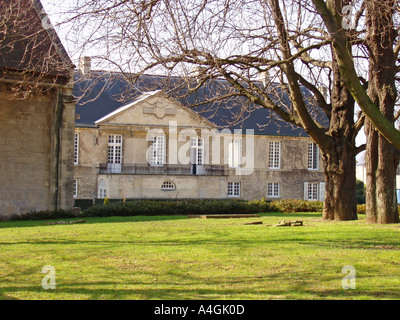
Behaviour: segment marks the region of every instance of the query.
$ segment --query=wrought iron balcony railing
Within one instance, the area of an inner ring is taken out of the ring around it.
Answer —
[[[161,165],[153,166],[149,164],[100,164],[99,174],[121,174],[144,175],[194,175],[217,176],[223,176],[228,175],[228,170],[227,166],[221,165]]]

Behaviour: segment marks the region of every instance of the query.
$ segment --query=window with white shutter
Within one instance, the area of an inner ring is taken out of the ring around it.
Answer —
[[[325,197],[325,182],[320,182],[319,185],[319,201],[324,201]]]
[[[74,146],[74,164],[78,164],[79,162],[79,139],[80,137],[78,133],[75,133]]]
[[[313,201],[317,201],[319,196],[318,191],[318,185],[320,185],[316,182],[305,182],[304,185],[304,200]]]
[[[107,162],[109,171],[113,173],[117,173],[121,172],[122,160],[122,135],[109,135],[108,145],[108,149]]]
[[[269,142],[269,169],[280,169],[281,165],[281,142]]]
[[[150,155],[150,165],[153,166],[163,166],[165,162],[165,137],[163,136],[156,136],[151,138]]]
[[[199,165],[203,165],[204,163],[204,139],[202,138],[192,138],[191,141],[191,164]]]
[[[268,197],[271,198],[279,198],[280,196],[280,183],[268,183],[267,187],[268,189]]]
[[[308,169],[311,170],[318,170],[319,166],[319,149],[316,143],[310,143],[308,146]]]
[[[73,198],[77,198],[78,194],[78,180],[74,179],[73,182]]]
[[[103,199],[107,197],[107,186],[105,181],[101,179],[99,182],[98,189],[98,198]]]
[[[229,150],[229,167],[232,168],[238,168],[240,167],[241,153],[241,141],[239,140],[235,140],[228,143],[230,144],[228,146]]]

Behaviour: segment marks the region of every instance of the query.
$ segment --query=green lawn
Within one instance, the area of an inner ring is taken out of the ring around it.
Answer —
[[[267,299],[400,299],[400,225],[375,226],[366,224],[363,215],[358,221],[346,222],[321,222],[321,214],[263,214],[261,218],[237,219],[188,219],[184,216],[89,218],[84,224],[66,225],[46,225],[47,221],[24,222],[0,222],[0,299]],[[56,290],[43,290],[42,285],[42,266],[52,265],[56,271]],[[343,290],[342,285],[342,267],[352,265],[356,271],[356,289]],[[282,219],[303,219],[304,227],[271,227]],[[263,221],[262,225],[244,225],[251,221]]]

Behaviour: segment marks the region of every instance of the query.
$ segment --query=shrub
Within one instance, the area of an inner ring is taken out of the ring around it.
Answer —
[[[90,217],[125,216],[150,215],[185,215],[226,214],[261,213],[270,212],[321,212],[323,208],[323,203],[300,200],[282,200],[273,202],[269,202],[264,198],[258,200],[245,201],[237,200],[178,200],[174,201],[168,200],[139,200],[112,202],[106,205],[96,205],[83,211],[83,215]]]
[[[11,221],[15,221],[36,220],[46,220],[63,219],[76,218],[81,215],[77,215],[73,210],[64,210],[60,209],[60,210],[51,211],[49,210],[35,211],[31,211],[16,215],[11,216],[8,220]]]
[[[98,204],[88,208],[83,211],[78,215],[72,210],[42,211],[32,211],[19,215],[13,216],[8,220],[45,220],[64,219],[82,217],[100,217],[123,216],[134,216],[143,215],[147,216],[162,215],[185,215],[224,214],[263,213],[268,212],[283,212],[287,213],[298,212],[321,212],[323,206],[322,202],[315,202],[300,200],[284,200],[269,202],[264,198],[260,199],[248,201],[228,199],[226,200],[204,200],[200,199],[186,200],[135,200],[127,201],[126,199],[122,200],[112,200],[106,201],[102,204]]]
[[[356,198],[357,204],[365,204],[366,201],[365,196],[365,187],[363,182],[359,180],[357,180],[356,183]]]
[[[265,198],[264,197],[260,200],[252,200],[247,202],[247,206],[249,213],[271,212],[277,212],[279,211],[277,207],[272,203],[274,202],[267,202]]]
[[[175,201],[165,200],[134,200],[132,201],[127,201],[111,202],[106,205],[96,205],[87,209],[83,213],[84,215],[89,217],[102,216],[125,216],[148,215],[177,215],[200,214],[224,214],[241,213],[262,212],[263,210],[260,211],[261,206],[253,204],[249,206],[246,201],[234,200],[179,200]]]
[[[303,212],[321,212],[323,209],[323,202],[321,201],[311,201],[291,199],[284,199],[286,200],[281,200],[272,202],[272,206],[274,206],[275,207],[277,211],[286,213]]]
[[[366,212],[366,205],[364,204],[358,204],[357,207],[357,214],[365,214]]]

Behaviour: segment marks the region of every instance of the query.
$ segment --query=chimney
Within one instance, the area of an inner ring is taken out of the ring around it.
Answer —
[[[81,57],[79,63],[79,70],[82,76],[88,77],[90,76],[91,68],[91,57],[83,56],[85,57]]]

